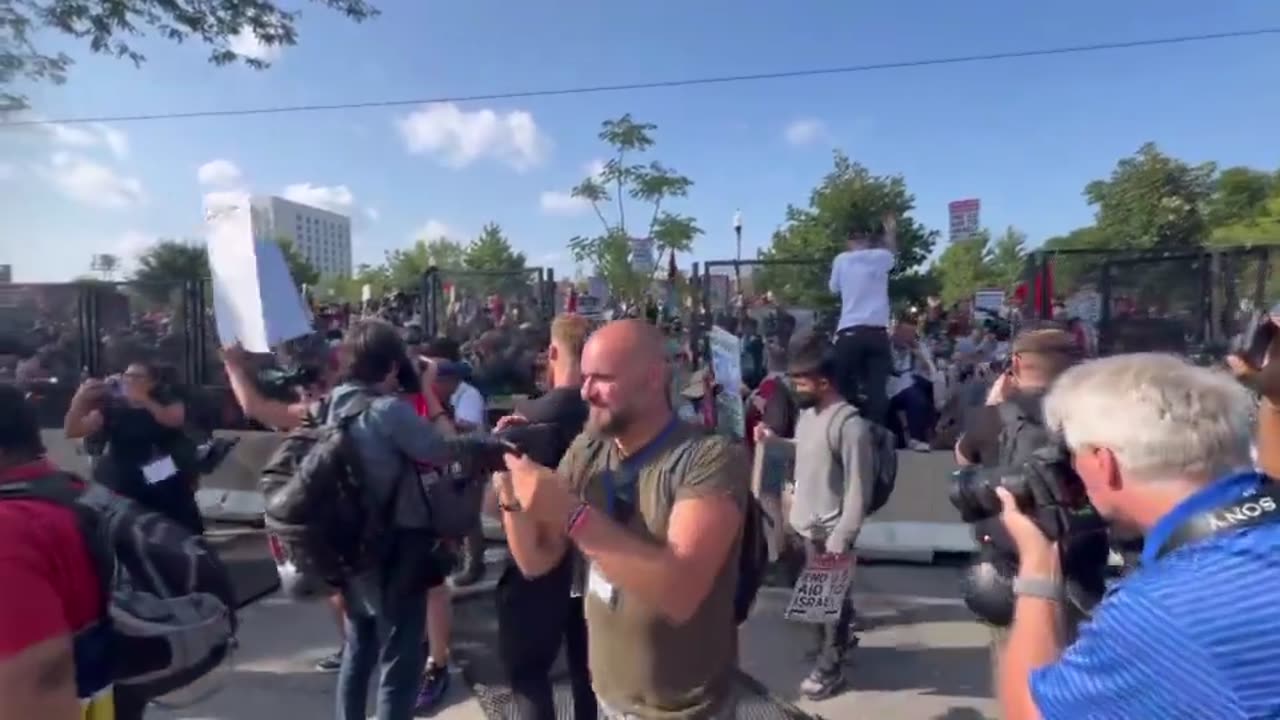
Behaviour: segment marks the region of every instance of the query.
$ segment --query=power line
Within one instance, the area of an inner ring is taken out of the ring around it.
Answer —
[[[380,108],[438,103],[454,103],[561,96],[712,85],[859,73],[887,70],[1074,54],[1253,37],[1280,34],[1280,27],[1256,29],[1107,43],[1100,43],[1052,48],[866,64],[848,66],[694,78],[563,88],[525,90],[484,94],[357,102],[178,112],[0,122],[0,128],[59,124],[116,123],[277,114]]]

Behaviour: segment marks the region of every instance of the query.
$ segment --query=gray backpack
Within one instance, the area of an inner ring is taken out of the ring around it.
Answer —
[[[98,575],[104,605],[99,627],[110,634],[112,678],[117,687],[126,688],[150,700],[188,685],[220,665],[234,647],[237,627],[236,601],[228,569],[205,539],[161,514],[149,510],[99,485],[83,484],[74,475],[58,472],[45,477],[0,487],[0,500],[37,500],[57,504],[73,512]]]
[[[872,444],[872,480],[870,494],[865,499],[865,514],[869,517],[883,507],[889,500],[896,486],[896,477],[898,468],[897,443],[895,436],[886,428],[876,423],[868,421],[860,417],[854,407],[848,406],[837,411],[836,415],[828,426],[828,441],[833,457],[837,461],[842,462],[841,436],[846,423],[855,420],[864,424]]]

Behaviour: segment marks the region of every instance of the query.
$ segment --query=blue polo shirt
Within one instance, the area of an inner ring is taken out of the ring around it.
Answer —
[[[1230,530],[1182,546],[1156,560],[1155,553],[1176,528],[1196,514],[1222,506],[1256,491],[1265,478],[1251,471],[1214,482],[1176,507],[1148,533],[1143,564],[1108,593],[1058,662],[1031,673],[1031,693],[1045,720],[1120,719],[1248,719],[1280,717],[1280,526],[1280,522]]]

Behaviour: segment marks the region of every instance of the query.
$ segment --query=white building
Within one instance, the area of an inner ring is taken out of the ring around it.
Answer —
[[[258,196],[251,199],[255,223],[264,223],[267,227],[255,228],[255,232],[274,239],[288,239],[303,258],[323,276],[351,277],[353,264],[350,219],[343,215],[326,210],[301,204],[275,196]]]

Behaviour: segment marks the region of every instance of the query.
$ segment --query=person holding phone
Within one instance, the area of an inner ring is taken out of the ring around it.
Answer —
[[[64,420],[64,431],[67,438],[77,440],[97,435],[105,441],[105,451],[93,468],[94,480],[150,509],[157,511],[196,533],[203,532],[203,522],[195,499],[196,445],[185,433],[186,407],[170,379],[167,368],[139,361],[128,365],[120,375],[104,380],[90,378],[83,383],[73,398]]]

